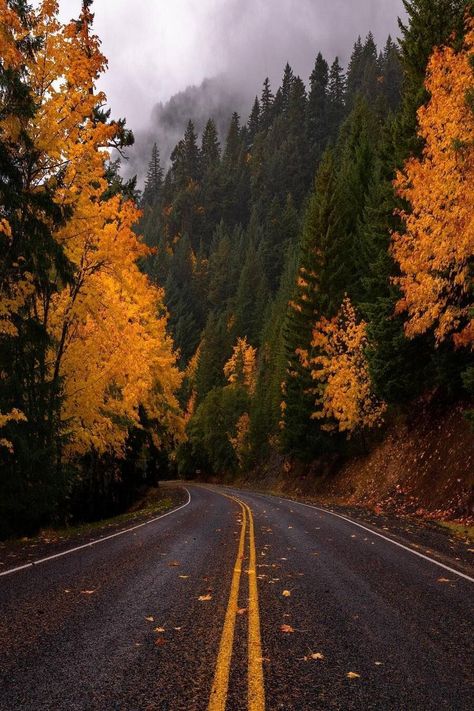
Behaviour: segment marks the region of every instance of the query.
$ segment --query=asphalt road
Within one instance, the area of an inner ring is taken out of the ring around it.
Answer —
[[[189,486],[190,500],[186,506],[156,521],[98,544],[0,577],[0,710],[50,711],[225,711],[315,711],[331,709],[367,711],[472,710],[473,574],[443,557],[445,568],[410,551],[330,513],[262,495]]]

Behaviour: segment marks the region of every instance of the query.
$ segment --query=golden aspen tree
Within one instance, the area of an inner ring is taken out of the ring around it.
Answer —
[[[474,346],[474,323],[472,317],[472,273],[474,253],[474,113],[473,109],[474,81],[474,22],[470,20],[464,46],[459,52],[449,47],[435,49],[427,69],[426,87],[431,97],[429,103],[418,111],[419,135],[426,143],[421,158],[408,160],[395,181],[396,190],[409,204],[410,210],[402,213],[404,231],[393,235],[392,252],[400,267],[401,276],[395,280],[401,288],[402,296],[397,306],[398,313],[407,313],[405,328],[408,337],[414,337],[433,328],[437,343],[451,337],[457,346]]]
[[[91,31],[92,16],[85,2],[79,20],[63,25],[58,21],[58,3],[53,0],[43,0],[35,14],[33,28],[41,43],[33,58],[24,58],[36,107],[35,115],[24,127],[36,148],[37,158],[30,177],[30,189],[48,186],[57,205],[67,211],[68,219],[52,233],[73,269],[68,284],[57,281],[57,291],[36,299],[33,307],[40,316],[51,338],[47,366],[48,377],[62,388],[64,398],[60,418],[68,430],[68,456],[75,457],[92,449],[100,454],[107,451],[118,456],[122,455],[129,428],[139,425],[139,406],[145,406],[151,418],[178,437],[183,437],[183,426],[178,402],[174,394],[181,381],[171,340],[166,333],[167,316],[163,304],[163,292],[152,286],[138,268],[137,261],[149,252],[132,229],[140,214],[135,204],[120,194],[107,195],[106,163],[109,157],[108,149],[120,142],[123,124],[107,121],[103,109],[107,97],[96,89],[96,81],[107,65],[99,40]]]
[[[345,298],[338,315],[331,320],[323,318],[314,326],[312,343],[313,355],[300,351],[300,357],[304,365],[310,368],[314,386],[311,391],[315,397],[315,409],[311,418],[323,421],[321,428],[326,431],[337,430],[350,434],[357,430],[372,428],[380,424],[386,406],[376,398],[372,391],[372,385],[365,351],[367,344],[366,325],[365,321],[358,321],[356,312],[349,298]]]
[[[236,344],[233,348],[232,356],[224,366],[224,374],[230,384],[240,384],[247,388],[250,394],[254,393],[256,382],[256,366],[257,350],[248,343],[246,337],[238,339]]]

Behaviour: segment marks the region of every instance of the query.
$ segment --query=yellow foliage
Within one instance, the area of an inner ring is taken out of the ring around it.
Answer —
[[[231,357],[224,367],[224,374],[230,384],[240,384],[247,388],[252,395],[255,389],[257,373],[256,372],[256,363],[257,351],[247,341],[246,337],[238,339],[236,344],[233,349],[233,353]]]
[[[411,212],[402,214],[405,225],[405,233],[393,235],[393,253],[400,266],[402,276],[396,280],[404,294],[397,307],[398,312],[407,312],[406,333],[411,338],[433,327],[438,343],[451,336],[458,345],[474,345],[474,324],[472,320],[472,262],[474,254],[474,114],[466,100],[467,94],[474,92],[474,75],[470,61],[474,48],[474,21],[469,24],[464,48],[459,53],[448,47],[435,50],[429,62],[426,85],[431,97],[429,103],[418,111],[419,133],[426,143],[421,159],[409,159],[394,183],[398,193],[410,203]]]
[[[181,382],[172,343],[166,332],[167,319],[162,291],[152,286],[138,268],[137,261],[149,251],[132,230],[140,215],[135,204],[119,195],[104,198],[108,185],[105,176],[108,149],[118,137],[119,125],[98,120],[95,112],[105,104],[105,95],[95,89],[95,82],[106,66],[98,38],[90,33],[90,14],[84,10],[80,22],[60,23],[57,16],[57,2],[44,0],[36,11],[32,32],[43,41],[35,55],[22,57],[37,109],[33,118],[26,119],[23,128],[37,149],[37,160],[29,189],[39,191],[49,184],[58,205],[69,208],[71,217],[53,234],[74,269],[71,284],[57,284],[58,290],[47,303],[37,298],[33,308],[45,324],[52,342],[48,358],[49,377],[61,377],[65,396],[61,417],[69,429],[68,455],[74,457],[93,449],[100,453],[108,451],[121,456],[129,427],[139,425],[139,406],[145,406],[149,418],[160,424],[160,431],[179,439],[184,437],[184,422],[175,393]],[[7,324],[15,305],[1,300],[0,324]],[[15,299],[16,304],[23,304],[28,286],[20,284]],[[0,41],[4,44],[17,29],[11,25],[9,32],[0,31]],[[8,19],[3,1],[0,5],[0,26]],[[2,223],[0,231],[8,236],[7,226]],[[11,129],[8,125],[0,125],[4,133]],[[15,62],[14,52],[8,55]]]
[[[229,435],[229,440],[234,450],[241,469],[244,468],[251,449],[249,440],[250,426],[250,418],[248,413],[244,413],[238,420],[236,426],[236,433],[234,437]]]
[[[311,417],[326,421],[321,428],[329,431],[337,428],[339,431],[351,433],[357,429],[374,427],[379,424],[386,407],[374,396],[365,350],[367,345],[366,322],[358,322],[355,309],[346,297],[337,316],[330,320],[322,318],[314,328],[312,345],[317,355],[300,354],[303,363],[310,367],[315,386],[312,391],[316,397],[316,409]]]
[[[27,420],[24,413],[15,408],[8,413],[3,415],[0,411],[0,430],[7,424],[10,422],[18,422]],[[11,452],[13,452],[13,447],[12,443],[8,440],[0,437],[0,447],[3,447],[7,449]]]

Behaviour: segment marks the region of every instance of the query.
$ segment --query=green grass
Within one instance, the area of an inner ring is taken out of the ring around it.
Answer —
[[[164,513],[172,508],[176,504],[171,497],[162,497],[161,492],[152,492],[139,502],[134,504],[133,509],[116,516],[96,521],[57,527],[49,527],[40,531],[36,536],[8,541],[13,543],[55,542],[88,535],[112,528],[117,529],[123,524],[133,524]]]
[[[437,521],[436,523],[441,526],[448,529],[455,535],[462,538],[467,539],[470,541],[474,540],[474,526],[468,526],[461,524],[448,521]]]

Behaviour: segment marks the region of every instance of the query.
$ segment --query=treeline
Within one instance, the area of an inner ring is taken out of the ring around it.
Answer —
[[[149,251],[132,229],[139,217],[134,180],[124,184],[107,151],[132,145],[133,137],[122,121],[113,121],[105,109],[105,96],[95,86],[107,63],[92,29],[91,0],[83,0],[79,19],[63,25],[58,18],[57,3],[46,0],[35,9],[23,0],[0,0],[0,536],[32,530],[57,518],[89,518],[113,512],[126,505],[142,484],[152,483],[185,429],[176,393],[182,381],[167,328],[167,319],[162,290],[152,285],[137,266]]]
[[[466,0],[406,0],[407,21],[400,23],[400,44],[389,38],[380,52],[371,34],[355,43],[347,71],[318,55],[307,86],[287,64],[280,87],[274,93],[267,78],[245,124],[234,114],[222,149],[211,117],[199,143],[192,121],[171,156],[171,167],[164,174],[155,144],[144,191],[141,230],[154,253],[143,265],[153,280],[164,287],[171,329],[185,374],[180,396],[186,415],[188,440],[178,448],[178,465],[184,476],[196,471],[220,473],[250,468],[276,450],[300,459],[333,458],[368,446],[391,415],[426,393],[445,399],[467,397],[473,388],[472,350],[474,335],[472,318],[474,94],[472,4]]]

